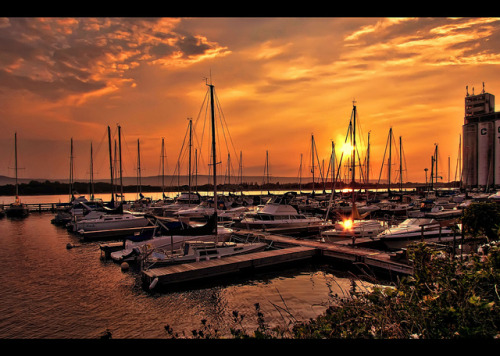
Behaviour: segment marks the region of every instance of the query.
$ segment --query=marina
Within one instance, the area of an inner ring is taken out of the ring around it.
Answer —
[[[114,338],[137,339],[166,338],[165,325],[171,325],[176,331],[189,333],[204,317],[229,335],[231,313],[236,310],[247,315],[248,327],[253,327],[254,304],[258,302],[271,325],[280,325],[282,317],[273,305],[286,306],[295,318],[307,320],[320,314],[327,308],[330,292],[341,294],[352,287],[352,279],[342,272],[344,268],[309,257],[316,249],[312,247],[296,247],[307,251],[308,257],[304,259],[266,268],[201,280],[197,278],[184,284],[184,288],[150,290],[143,287],[141,272],[132,264],[128,270],[121,269],[119,264],[102,257],[101,245],[121,245],[124,241],[83,241],[76,235],[59,226],[49,223],[54,214],[33,212],[27,218],[17,219],[3,217],[0,221],[3,245],[0,253],[4,266],[0,281],[6,287],[0,297],[0,311],[4,317],[0,323],[3,337],[7,339],[28,338],[97,339],[109,329]],[[266,252],[280,251],[289,242],[283,238],[280,249]],[[357,280],[360,288],[370,283]]]
[[[498,71],[500,18],[488,17],[159,17],[4,17],[0,21],[2,124],[0,135],[0,286],[0,331],[3,339],[68,339],[144,339],[146,348],[156,339],[406,339],[499,339],[498,303],[500,227],[500,111],[496,111],[494,91],[499,90]]]

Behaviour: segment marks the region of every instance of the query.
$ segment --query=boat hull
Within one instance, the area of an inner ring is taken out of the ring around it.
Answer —
[[[6,216],[9,217],[15,217],[20,218],[27,217],[29,214],[29,209],[23,204],[19,205],[15,205],[13,204],[8,207],[5,211]]]
[[[142,217],[133,219],[110,221],[89,221],[87,222],[83,221],[77,222],[76,226],[75,231],[95,231],[108,230],[130,228],[144,227],[149,224],[149,220]]]
[[[421,231],[416,232],[404,234],[400,234],[392,236],[379,237],[378,239],[390,250],[399,250],[403,248],[406,248],[409,244],[422,241],[427,243],[431,242],[436,243],[440,243],[449,242],[460,237],[450,229],[447,229],[442,231],[424,232],[423,236]]]
[[[230,242],[226,243],[221,243],[208,248],[201,248],[195,253],[176,256],[170,256],[162,254],[152,254],[152,258],[150,260],[146,261],[147,269],[162,267],[172,265],[205,261],[232,256],[252,253],[262,251],[268,246],[266,243],[235,243]]]

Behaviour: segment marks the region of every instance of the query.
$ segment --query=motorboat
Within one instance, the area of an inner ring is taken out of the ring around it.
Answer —
[[[389,250],[397,250],[406,247],[409,243],[418,241],[433,242],[442,242],[451,240],[460,234],[459,227],[454,221],[438,221],[432,218],[408,218],[398,225],[394,227],[389,227],[372,239],[381,241]]]
[[[135,228],[144,227],[150,224],[150,220],[145,217],[144,214],[136,214],[129,212],[124,212],[121,214],[108,214],[101,211],[95,218],[83,219],[75,222],[74,227],[74,232],[80,232],[97,231],[118,229]]]
[[[455,208],[447,208],[448,205],[443,205],[434,201],[427,201],[422,201],[420,209],[416,210],[409,211],[407,215],[409,219],[410,218],[421,218],[425,217],[430,218],[446,218],[457,217],[462,215],[462,210],[458,210]]]
[[[225,242],[207,241],[186,241],[181,249],[176,251],[162,250],[157,248],[146,253],[146,256],[143,260],[142,269],[148,269],[176,264],[189,263],[217,259],[232,256],[262,251],[269,245],[263,242],[237,242],[229,241]]]
[[[310,225],[318,225],[323,223],[323,220],[317,217],[311,216],[307,216],[298,212],[293,206],[289,204],[290,200],[290,193],[286,193],[283,197],[276,197],[267,202],[262,208],[255,212],[250,213],[250,212],[245,213],[239,223],[234,225],[241,228],[254,229],[285,228],[295,228],[306,227]]]
[[[323,238],[332,238],[332,240],[351,238],[356,237],[354,238],[371,237],[376,236],[380,233],[386,229],[386,227],[382,221],[376,220],[357,220],[345,219],[347,220],[340,221],[334,224],[334,228],[327,230],[321,232],[320,236]]]
[[[176,213],[182,210],[192,208],[198,206],[201,202],[201,196],[197,193],[186,193],[180,193],[175,199],[174,203],[162,206],[162,216],[172,216]]]
[[[214,211],[213,205],[206,201],[195,207],[178,211],[175,215],[180,219],[189,220],[193,220],[206,219],[207,216],[213,215]],[[239,218],[243,213],[248,211],[250,209],[245,206],[238,206],[222,209],[217,209],[217,215],[219,221],[232,221]]]

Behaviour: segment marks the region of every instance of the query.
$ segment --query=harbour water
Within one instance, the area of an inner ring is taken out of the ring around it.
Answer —
[[[194,285],[181,289],[151,293],[144,290],[140,283],[140,275],[135,268],[123,272],[117,263],[102,260],[98,242],[84,243],[64,229],[50,223],[55,214],[32,212],[29,217],[18,220],[5,217],[0,220],[0,231],[1,239],[0,258],[2,262],[0,304],[0,334],[2,339],[97,339],[109,330],[113,339],[164,339],[169,337],[164,327],[168,326],[181,336],[192,337],[192,330],[202,330],[201,320],[205,320],[223,336],[230,337],[230,327],[235,325],[233,321],[233,310],[244,315],[243,326],[250,335],[257,327],[255,304],[258,303],[268,326],[286,326],[293,320],[306,321],[323,313],[332,302],[332,295],[346,296],[354,283],[346,272],[335,270],[334,266],[303,264],[273,271],[262,272],[243,279],[236,277]],[[57,202],[58,197],[22,197],[26,203]],[[358,290],[371,288],[369,284],[355,279]],[[68,243],[76,245],[71,249],[67,248]],[[4,202],[8,203],[10,198],[5,196]],[[61,197],[62,201],[67,201],[67,197]]]

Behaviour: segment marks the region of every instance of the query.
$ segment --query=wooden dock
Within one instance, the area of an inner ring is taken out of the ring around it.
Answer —
[[[310,239],[296,239],[280,235],[276,235],[247,231],[240,230],[239,233],[250,234],[257,236],[261,239],[269,242],[278,247],[297,246],[307,247],[316,249],[319,255],[328,258],[344,262],[357,263],[372,267],[386,271],[404,274],[413,274],[413,268],[407,264],[399,262],[393,258],[394,254],[389,252],[371,248],[361,247],[371,241],[368,237],[364,239],[358,238],[354,244],[349,239],[345,240],[340,240],[334,243],[326,243]]]
[[[190,263],[155,268],[142,271],[142,282],[145,287],[152,289],[157,285],[167,285],[215,277],[223,275],[239,273],[290,262],[308,259],[317,254],[317,250],[313,248],[297,246],[284,249],[273,250],[227,257],[220,259],[214,259]]]
[[[250,271],[265,267],[279,265],[284,263],[309,259],[316,256],[344,263],[357,264],[390,273],[405,274],[412,274],[413,270],[410,265],[400,262],[394,258],[394,254],[379,250],[360,247],[365,241],[359,238],[358,245],[348,241],[339,241],[339,243],[325,243],[309,239],[297,239],[285,236],[269,234],[269,233],[244,230],[238,230],[238,234],[267,242],[278,249],[261,252],[210,260],[150,269],[142,271],[142,281],[145,289],[152,289],[159,285],[167,285],[198,280],[246,271]]]

